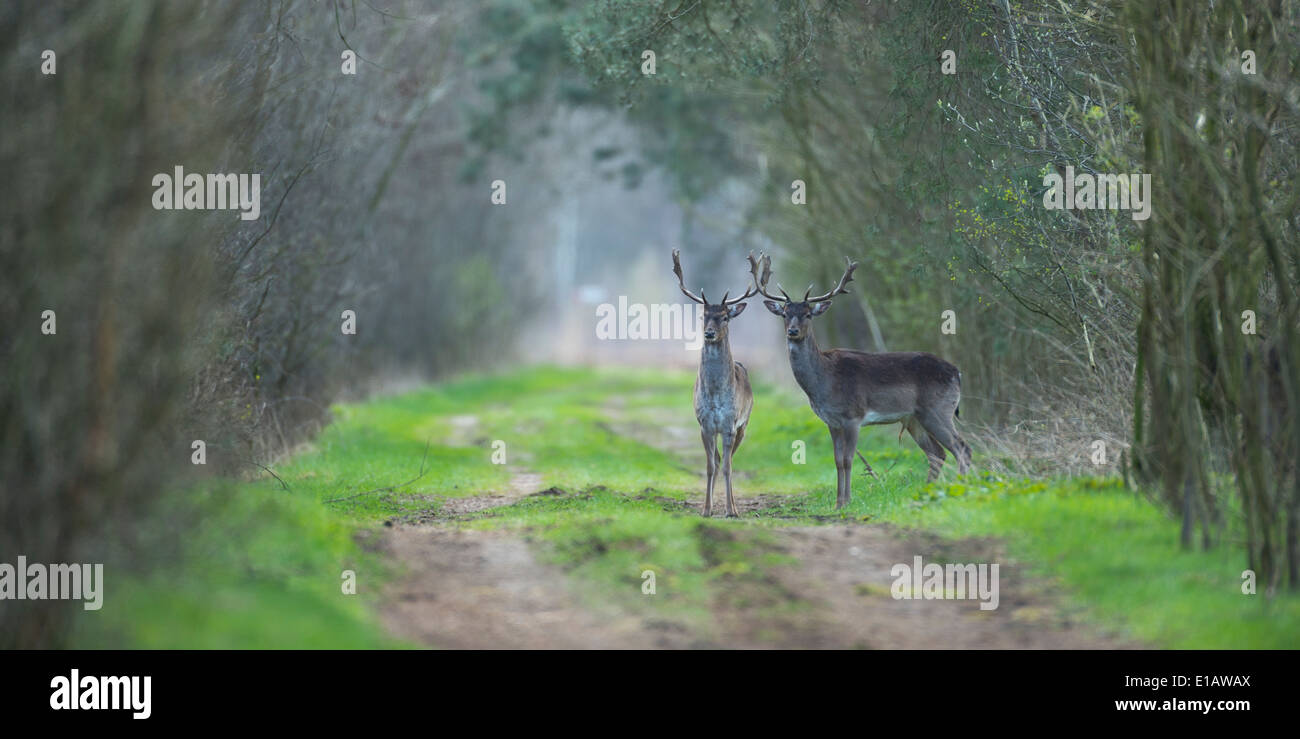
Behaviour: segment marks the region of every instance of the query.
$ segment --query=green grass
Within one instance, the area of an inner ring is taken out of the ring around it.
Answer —
[[[1155,506],[1110,481],[1087,478],[1046,481],[997,480],[983,474],[927,486],[925,460],[909,437],[899,442],[895,426],[863,430],[860,447],[882,479],[855,475],[853,503],[844,511],[834,510],[834,469],[829,435],[802,398],[755,383],[755,412],[735,464],[737,488],[745,495],[770,494],[769,514],[737,521],[699,518],[703,464],[691,403],[692,373],[655,370],[586,370],[537,367],[506,374],[467,377],[402,395],[334,408],[335,420],[302,452],[274,468],[289,490],[269,476],[240,483],[208,483],[168,496],[156,517],[158,528],[185,532],[176,555],[147,575],[109,580],[104,610],[78,619],[77,646],[333,648],[391,646],[374,616],[378,588],[389,575],[379,557],[360,551],[353,534],[388,519],[438,506],[441,498],[505,491],[513,470],[528,469],[567,495],[534,497],[461,525],[510,528],[541,543],[540,551],[569,573],[576,593],[594,607],[613,607],[679,622],[709,638],[711,608],[727,597],[764,610],[798,609],[773,594],[765,570],[782,561],[771,543],[774,527],[827,522],[889,522],[954,537],[1000,537],[1011,558],[1032,564],[1035,575],[1052,580],[1100,627],[1150,645],[1199,648],[1300,647],[1300,598],[1241,595],[1242,556],[1231,546],[1187,553],[1179,549],[1177,525]],[[342,595],[339,576],[346,568],[358,572],[358,596]],[[648,599],[641,592],[644,571],[656,572],[658,595]],[[503,442],[507,464],[493,464],[494,442]],[[800,443],[806,462],[794,461]]]
[[[158,548],[175,548],[174,555],[140,575],[125,565],[106,563],[103,607],[100,611],[78,613],[70,646],[80,648],[294,648],[317,649],[373,648],[399,646],[385,635],[374,614],[376,587],[386,575],[384,563],[376,556],[362,552],[353,540],[355,524],[305,495],[294,495],[259,484],[210,483],[173,494],[164,500],[151,525],[160,529],[150,537]],[[356,595],[343,594],[343,571],[356,573]],[[167,536],[168,531],[184,532],[177,538]]]
[[[1033,565],[1036,573],[1064,585],[1075,601],[1088,609],[1095,621],[1150,644],[1178,648],[1300,648],[1300,596],[1281,596],[1270,602],[1261,594],[1242,594],[1244,557],[1239,549],[1225,545],[1206,551],[1183,551],[1178,545],[1179,525],[1154,506],[1111,480],[1075,480],[960,486],[961,498],[936,500],[896,517],[900,521],[950,536],[998,536],[1008,541],[1010,555]]]

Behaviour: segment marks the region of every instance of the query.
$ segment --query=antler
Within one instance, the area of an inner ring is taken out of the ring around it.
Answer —
[[[844,294],[849,292],[845,286],[848,282],[851,282],[853,273],[857,266],[857,262],[851,262],[846,255],[846,269],[838,284],[832,291],[821,296],[809,298],[809,293],[813,287],[810,286],[804,297],[804,302],[814,303],[827,301],[837,295]]]
[[[679,258],[679,250],[675,249],[673,251],[674,272],[678,278],[680,288],[685,295],[695,301],[707,305],[707,300],[704,296],[704,292],[702,289],[699,297],[688,291],[685,287]],[[743,301],[753,296],[756,291],[752,285],[742,296],[734,299],[729,299],[729,290],[725,293],[719,305],[726,306],[734,305]],[[748,259],[753,262],[752,251]]]
[[[729,292],[724,294],[722,305],[727,306],[739,303],[751,297],[756,294],[758,290],[755,284],[751,284],[742,296],[732,300],[726,299]],[[747,257],[751,264],[751,270],[754,269],[755,261],[751,251]]]
[[[684,280],[679,258],[679,249],[674,249],[672,253],[673,261],[673,271],[679,281],[679,286],[682,292],[689,298],[697,303],[706,304],[706,300],[702,297],[694,294],[687,290],[684,284]]]
[[[766,286],[771,276],[771,257],[763,253],[756,261],[751,252],[747,258],[751,267],[752,287],[760,294],[772,300],[784,300],[791,302],[788,294],[783,298],[771,294],[766,291]]]

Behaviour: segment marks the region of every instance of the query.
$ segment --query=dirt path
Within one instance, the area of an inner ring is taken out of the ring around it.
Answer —
[[[561,571],[538,562],[526,540],[505,532],[466,530],[453,523],[494,507],[511,505],[528,496],[559,492],[541,490],[542,476],[517,465],[509,465],[510,481],[505,491],[471,496],[432,496],[438,506],[389,522],[377,541],[377,548],[405,570],[386,592],[381,617],[393,635],[415,643],[441,648],[570,648],[645,648],[675,646],[662,635],[644,628],[638,620],[613,613],[602,614],[577,606]],[[449,417],[449,430],[442,443],[450,446],[473,446],[479,444],[479,419],[471,414]]]
[[[691,646],[683,633],[656,627],[653,622],[613,611],[601,612],[580,606],[561,570],[538,562],[526,540],[503,532],[453,529],[447,526],[400,526],[387,531],[382,542],[386,552],[409,568],[407,575],[399,580],[388,595],[389,606],[381,613],[386,625],[398,637],[436,648],[517,649],[626,649],[677,648]]]
[[[769,568],[768,581],[757,588],[752,584],[720,587],[713,636],[692,633],[682,625],[584,604],[561,569],[538,561],[530,542],[509,532],[459,529],[450,524],[398,525],[384,531],[380,548],[408,570],[392,585],[382,617],[395,636],[436,648],[613,649],[695,648],[1036,649],[1122,648],[1133,645],[1097,634],[1079,623],[1044,583],[1023,578],[1020,566],[1008,563],[997,542],[944,540],[903,534],[883,525],[791,527],[775,531],[775,547],[794,558],[797,563]],[[895,600],[891,595],[892,567],[919,554],[925,562],[1000,562],[998,609],[981,611],[978,600]]]
[[[771,547],[794,562],[766,568],[760,579],[718,583],[710,636],[690,633],[689,627],[594,605],[576,596],[574,585],[561,569],[539,561],[530,542],[512,532],[467,530],[456,523],[495,506],[510,505],[529,495],[566,493],[541,489],[542,479],[524,468],[512,468],[510,488],[500,493],[442,500],[439,508],[395,522],[380,534],[378,546],[406,571],[391,587],[381,617],[396,636],[438,648],[826,648],[911,649],[1122,648],[1131,645],[1082,625],[1048,584],[1026,575],[1021,564],[1010,561],[997,540],[947,540],[924,534],[903,532],[883,524],[798,526],[765,529]],[[999,563],[998,609],[981,611],[978,599],[894,599],[892,567],[919,554],[925,563]],[[610,429],[686,457],[690,435],[667,424],[633,425],[612,408]],[[773,496],[740,496],[742,518],[771,505]],[[470,443],[476,422],[459,417],[455,437]],[[694,510],[694,506],[664,498],[664,507]]]
[[[509,465],[510,480],[506,491],[472,496],[438,496],[438,507],[392,522],[380,535],[379,549],[406,570],[390,587],[381,616],[392,634],[412,642],[438,648],[541,649],[641,649],[686,647],[682,633],[664,629],[612,610],[601,612],[580,605],[560,569],[538,562],[529,543],[511,532],[460,529],[454,524],[491,508],[511,505],[530,495],[561,494],[559,490],[542,490],[542,476],[522,466]],[[479,442],[477,416],[452,416],[446,445],[471,446]]]
[[[429,524],[467,519],[480,512],[493,508],[513,504],[530,495],[548,493],[541,490],[542,476],[523,468],[509,465],[510,481],[505,491],[471,496],[430,496],[439,506],[397,519],[391,523],[407,525]]]
[[[778,531],[779,546],[798,561],[797,565],[774,568],[774,575],[791,594],[813,606],[806,618],[792,619],[775,645],[805,648],[939,649],[1058,649],[1121,648],[1127,645],[1098,634],[1078,623],[1046,584],[1026,576],[1021,565],[1009,561],[998,542],[982,540],[944,540],[937,537],[903,533],[883,524],[792,527]],[[890,571],[898,563],[912,564],[918,554],[924,562],[999,563],[998,604],[995,610],[981,610],[979,599],[894,599],[890,590],[896,579]]]

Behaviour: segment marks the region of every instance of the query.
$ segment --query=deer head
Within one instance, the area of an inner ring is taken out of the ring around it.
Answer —
[[[679,281],[679,287],[684,295],[703,306],[703,339],[709,343],[724,342],[728,340],[728,325],[730,320],[740,315],[748,304],[742,302],[757,293],[753,285],[741,296],[735,299],[728,299],[729,291],[725,293],[720,303],[709,303],[702,288],[699,295],[692,293],[685,287],[679,257],[679,250],[674,249],[672,254],[673,258],[673,270]],[[752,252],[748,258],[753,261]]]
[[[752,287],[766,298],[764,304],[770,312],[784,319],[787,339],[791,341],[801,341],[807,336],[811,319],[824,313],[830,308],[832,299],[837,295],[849,293],[846,286],[851,280],[858,263],[850,261],[846,256],[846,269],[835,288],[825,294],[818,296],[811,296],[812,285],[810,285],[802,300],[796,301],[789,296],[778,283],[781,296],[772,295],[766,291],[766,286],[771,276],[770,256],[763,254],[759,260],[755,260],[751,255],[749,259],[751,267]]]

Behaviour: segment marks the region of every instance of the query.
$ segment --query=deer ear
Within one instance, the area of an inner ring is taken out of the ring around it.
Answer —
[[[748,303],[739,303],[729,309],[728,314],[729,318],[733,319],[740,315],[745,309]]]
[[[831,307],[831,303],[828,301],[826,302],[818,303],[813,306],[811,313],[812,316],[819,316],[826,312]]]
[[[784,315],[782,307],[774,301],[768,300],[762,301],[769,311],[779,316],[783,316]]]

